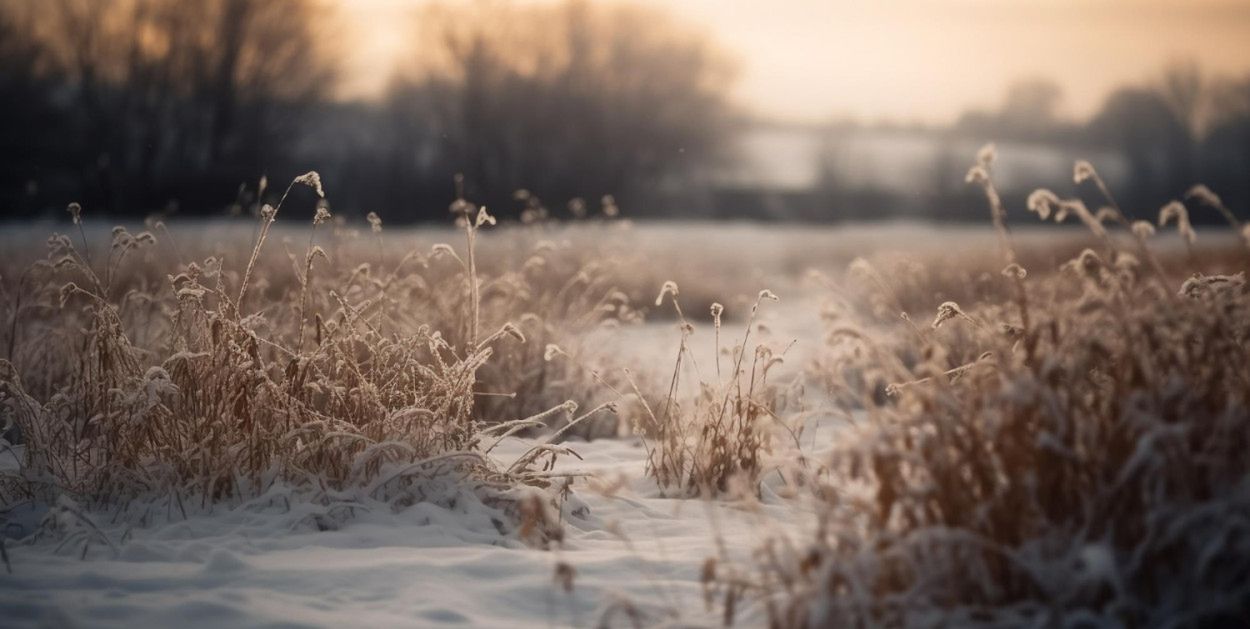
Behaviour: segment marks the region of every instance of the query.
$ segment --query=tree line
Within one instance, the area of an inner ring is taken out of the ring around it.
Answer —
[[[1043,140],[1069,147],[1076,153],[1087,148],[1109,148],[1123,156],[1128,168],[1128,179],[1118,196],[1129,205],[1151,210],[1180,195],[1195,183],[1204,183],[1218,191],[1234,207],[1250,211],[1250,77],[1209,77],[1193,61],[1175,60],[1142,84],[1122,86],[1109,94],[1097,112],[1086,121],[1063,120],[1056,112],[1063,93],[1054,83],[1044,80],[1025,80],[1011,87],[997,112],[976,111],[965,114],[954,126],[955,131],[991,139]]]
[[[735,158],[735,142],[747,119],[728,97],[735,73],[734,61],[701,31],[656,9],[576,0],[547,4],[496,1],[424,5],[411,17],[411,49],[380,99],[345,101],[336,96],[348,43],[332,10],[316,0],[6,0],[0,11],[0,218],[51,216],[71,200],[81,202],[91,215],[216,215],[257,211],[259,178],[282,181],[313,168],[321,173],[338,214],[361,216],[376,210],[391,221],[446,220],[448,203],[461,192],[505,217],[586,215],[620,205],[636,216],[677,214],[716,203],[714,175]],[[1144,208],[1176,196],[1195,181],[1209,184],[1236,208],[1250,206],[1250,78],[1214,80],[1191,64],[1176,63],[1151,83],[1117,89],[1090,120],[1074,121],[1058,116],[1059,89],[1044,80],[1013,85],[996,111],[971,111],[940,133],[981,140],[1020,140],[1072,147],[1075,156],[1088,147],[1112,148],[1124,155],[1131,177],[1121,200]],[[845,205],[871,203],[873,215],[890,215],[891,197],[872,190],[804,195],[813,215],[836,220]],[[965,196],[957,191],[930,199],[933,217],[951,215],[940,204],[963,207]],[[948,178],[937,164],[934,177]]]
[[[384,209],[397,219],[444,219],[454,174],[462,173],[467,195],[496,206],[501,214],[533,211],[564,213],[601,205],[603,195],[643,205],[658,194],[681,195],[685,184],[724,157],[731,110],[725,93],[734,70],[727,57],[698,32],[649,9],[574,1],[552,5],[428,5],[413,17],[415,47],[379,102],[341,102],[333,98],[344,48],[333,16],[312,0],[13,0],[0,5],[0,97],[6,105],[0,120],[0,204],[6,217],[32,216],[75,198],[105,214],[142,214],[155,211],[199,214],[256,207],[256,182],[263,173],[276,180],[316,167],[333,190],[333,201],[356,213]]]

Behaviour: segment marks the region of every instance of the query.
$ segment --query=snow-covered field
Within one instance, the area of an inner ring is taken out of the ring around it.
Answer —
[[[280,486],[242,505],[186,507],[174,499],[154,502],[141,517],[94,511],[77,515],[74,503],[53,504],[51,519],[61,523],[57,535],[36,535],[49,506],[0,505],[6,561],[0,566],[0,627],[409,627],[720,626],[724,599],[707,602],[703,578],[707,561],[752,566],[752,554],[768,539],[811,540],[817,523],[810,497],[792,497],[775,471],[764,475],[758,500],[667,498],[646,473],[647,449],[638,436],[567,442],[580,457],[563,456],[553,471],[574,479],[562,507],[563,540],[549,549],[539,549],[501,531],[500,521],[516,520],[457,483],[440,483],[438,499],[399,509],[366,496],[330,506],[296,497]],[[845,419],[823,398],[828,388],[813,381],[828,325],[820,316],[829,295],[806,272],[844,269],[852,257],[894,249],[933,260],[994,251],[991,231],[906,224],[834,229],[729,225],[643,225],[616,233],[596,225],[569,232],[570,238],[612,236],[649,257],[641,282],[649,288],[672,278],[682,284],[692,328],[678,393],[688,397],[717,376],[716,344],[707,306],[714,299],[738,310],[721,331],[721,348],[742,342],[746,307],[762,288],[778,293],[780,302],[766,301],[750,325],[750,345],[764,343],[785,362],[770,372],[770,381],[808,385],[778,413],[799,439],[779,439],[764,469],[805,461],[826,461]],[[612,360],[589,363],[628,368],[658,391],[666,391],[682,337],[678,323],[657,310],[649,323],[596,328],[579,338],[580,349]],[[529,449],[541,436],[508,438],[489,453],[504,469]],[[768,618],[760,602],[747,599],[736,602],[736,625],[757,627]],[[1019,230],[1016,239],[1046,253],[1065,233]],[[391,238],[421,240],[420,249],[450,238],[449,233],[400,232]],[[15,451],[0,451],[0,471],[18,465]],[[494,246],[520,248],[502,234]],[[208,243],[231,235],[225,231],[203,236]],[[707,275],[709,287],[684,280]],[[0,232],[0,241],[16,240],[21,234]],[[1174,238],[1160,247],[1180,250]]]
[[[632,625],[631,612],[645,625],[718,625],[719,611],[706,612],[700,576],[705,560],[718,555],[717,540],[731,557],[744,557],[767,535],[800,532],[812,522],[799,502],[780,498],[767,487],[760,503],[749,504],[664,498],[643,474],[645,451],[638,439],[609,439],[571,444],[586,460],[564,458],[557,469],[594,475],[576,483],[563,512],[567,535],[562,547],[544,552],[499,535],[491,521],[492,509],[466,495],[452,510],[422,502],[396,514],[385,508],[359,513],[336,530],[319,531],[308,523],[320,506],[259,499],[249,507],[142,528],[100,525],[117,549],[95,545],[84,560],[78,547],[60,548],[55,540],[8,548],[13,573],[0,573],[0,623],[7,627],[400,627],[429,626],[526,627]],[[502,462],[509,462],[531,445],[527,439],[512,438],[493,453]],[[553,577],[561,561],[574,569],[571,591]],[[742,621],[758,620],[748,606]]]

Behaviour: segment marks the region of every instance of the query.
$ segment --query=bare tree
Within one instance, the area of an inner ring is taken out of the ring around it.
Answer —
[[[230,189],[242,178],[253,178],[277,156],[271,147],[285,145],[298,109],[323,97],[331,89],[335,69],[318,33],[317,5],[308,0],[17,0],[32,15],[33,32],[55,68],[71,88],[77,103],[72,112],[81,138],[87,188],[97,190],[108,204],[157,202],[170,186],[195,179],[203,186]]]
[[[1173,60],[1164,69],[1157,88],[1164,101],[1172,108],[1178,119],[1182,121],[1195,137],[1201,133],[1208,102],[1208,92],[1206,80],[1196,60]]]
[[[396,85],[391,102],[428,102],[431,108],[405,112],[422,120],[440,136],[441,178],[462,170],[471,186],[488,199],[501,199],[522,187],[556,200],[613,193],[635,200],[647,188],[691,180],[699,170],[722,157],[730,112],[726,94],[733,72],[731,64],[705,36],[656,11],[575,1],[553,6],[517,5],[497,3],[458,9],[439,4],[420,12],[416,70]]]

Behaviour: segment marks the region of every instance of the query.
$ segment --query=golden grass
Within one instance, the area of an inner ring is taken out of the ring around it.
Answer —
[[[818,519],[816,534],[807,540],[773,540],[761,549],[755,566],[708,577],[726,593],[726,605],[748,590],[762,598],[773,626],[1005,626],[1038,625],[1203,626],[1236,624],[1250,612],[1249,460],[1244,455],[1250,433],[1250,300],[1243,274],[1182,276],[1181,268],[1200,268],[1194,255],[1158,257],[1147,241],[1154,231],[1129,223],[1114,206],[1096,216],[1050,194],[1033,209],[1043,215],[1066,212],[1085,222],[1100,251],[1085,249],[1052,273],[1031,267],[1016,251],[990,178],[992,153],[982,153],[968,179],[985,189],[1001,244],[995,277],[975,302],[939,304],[934,318],[899,320],[883,331],[852,319],[848,308],[835,319],[822,373],[848,409],[859,409],[813,482]],[[908,297],[867,262],[859,261],[852,272],[898,314]],[[1179,221],[1182,235],[1189,239],[1184,206],[1168,205],[1159,222]],[[1216,259],[1245,268],[1245,251]],[[1078,162],[1076,180],[1093,176],[1090,165]],[[1102,226],[1104,220],[1123,226],[1118,234]],[[948,274],[952,269],[931,268],[927,276]]]
[[[574,361],[545,361],[544,348],[602,323],[636,316],[600,273],[545,244],[536,245],[522,268],[488,276],[477,267],[478,235],[494,218],[461,199],[453,205],[463,241],[385,255],[380,219],[372,215],[367,236],[347,231],[319,201],[300,254],[292,253],[293,237],[282,238],[285,257],[274,252],[275,222],[292,190],[303,185],[323,193],[315,172],[293,180],[277,207],[261,207],[250,245],[221,246],[212,254],[177,247],[174,235],[160,222],[138,235],[115,227],[107,251],[91,245],[76,205],[70,207],[77,234],[50,237],[47,257],[20,271],[4,299],[8,354],[0,362],[0,399],[7,433],[21,442],[21,469],[0,476],[0,498],[7,504],[24,499],[50,504],[67,499],[90,508],[112,508],[159,497],[186,508],[238,503],[283,483],[322,501],[342,501],[346,495],[401,506],[424,498],[423,482],[448,473],[495,500],[517,485],[547,486],[545,466],[568,450],[551,444],[538,447],[504,470],[485,455],[499,436],[551,422],[571,422],[607,414],[613,407],[604,403],[577,417],[578,402],[590,402],[589,378]],[[171,258],[186,260],[171,268],[161,264]]]

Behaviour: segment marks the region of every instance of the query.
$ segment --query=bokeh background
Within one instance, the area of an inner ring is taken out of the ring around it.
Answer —
[[[321,173],[335,214],[357,219],[374,210],[392,223],[447,220],[455,173],[463,173],[465,193],[502,217],[594,215],[607,195],[629,217],[831,222],[891,218],[949,221],[982,219],[982,202],[962,182],[971,154],[986,140],[999,143],[996,178],[1010,206],[1038,185],[1076,194],[1069,166],[1076,157],[1092,160],[1124,206],[1146,215],[1196,182],[1207,183],[1238,213],[1250,205],[1250,2],[1221,0],[691,0],[655,1],[189,0],[0,0],[0,216],[10,220],[62,217],[67,202],[81,202],[88,216],[244,216],[257,211],[260,176],[278,182],[313,168]]]

